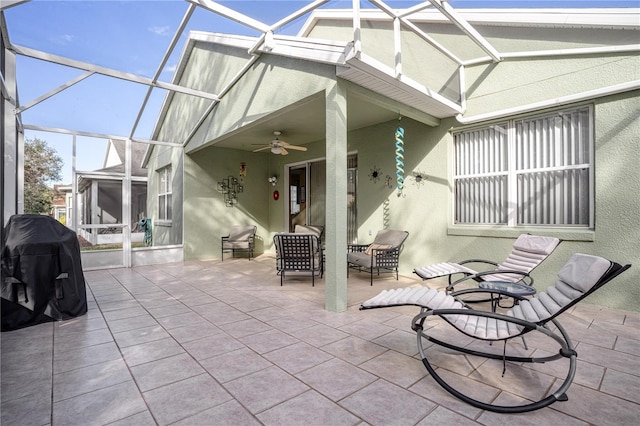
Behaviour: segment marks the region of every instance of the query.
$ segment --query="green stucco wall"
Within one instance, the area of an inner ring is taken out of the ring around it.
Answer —
[[[185,179],[184,208],[189,214],[185,216],[184,228],[185,232],[185,259],[200,259],[221,258],[221,237],[227,235],[232,225],[257,225],[256,252],[262,253],[269,234],[269,193],[267,189],[268,165],[267,155],[221,148],[210,148],[185,156]],[[229,176],[239,177],[240,165],[245,162],[247,173],[243,180],[243,192],[238,195],[238,203],[232,207],[225,206],[223,194],[217,191],[217,183]]]

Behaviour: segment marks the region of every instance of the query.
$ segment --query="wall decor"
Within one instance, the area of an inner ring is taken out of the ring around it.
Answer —
[[[404,128],[399,126],[398,126],[395,132],[395,143],[396,177],[398,193],[397,194],[398,197],[402,196],[402,194],[404,187]],[[399,122],[402,117],[399,117]]]
[[[369,176],[370,180],[374,182],[375,184],[381,177],[381,171],[378,167],[374,165],[370,170]]]
[[[217,183],[217,188],[218,192],[224,194],[224,198],[225,206],[231,207],[238,202],[237,195],[243,192],[243,187],[237,177],[229,176],[225,179]]]
[[[410,177],[413,181],[415,186],[419,188],[423,185],[424,185],[427,178],[427,176],[424,172],[416,171],[412,173]]]

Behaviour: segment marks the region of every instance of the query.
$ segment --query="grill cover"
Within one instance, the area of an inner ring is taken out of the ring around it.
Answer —
[[[87,312],[86,287],[82,270],[79,244],[76,233],[52,218],[47,216],[25,214],[12,216],[4,229],[1,266],[2,278],[1,286],[2,308],[2,331],[13,330],[49,321],[68,319],[83,315]]]

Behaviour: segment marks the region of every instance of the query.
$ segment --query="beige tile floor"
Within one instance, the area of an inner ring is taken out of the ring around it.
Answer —
[[[576,378],[568,393],[569,400],[528,414],[501,415],[476,409],[448,395],[432,380],[420,362],[410,321],[418,308],[408,307],[358,311],[359,303],[377,294],[382,289],[422,284],[413,277],[400,277],[399,283],[387,275],[376,279],[370,288],[366,274],[350,273],[348,311],[335,314],[324,310],[324,282],[320,279],[312,289],[309,279],[290,279],[281,287],[275,274],[273,257],[264,256],[255,260],[197,261],[174,264],[87,272],[89,314],[66,322],[44,324],[1,334],[1,425],[261,425],[375,425],[556,424],[636,425],[640,416],[640,314],[599,308],[583,303],[561,318],[577,345],[579,360]],[[478,398],[490,398],[505,404],[538,396],[563,376],[563,361],[529,368],[509,363],[505,377],[501,378],[502,364],[433,348],[427,351],[444,376]],[[527,341],[530,353],[541,354],[556,349],[543,339],[530,336]],[[451,334],[445,327],[434,331]]]

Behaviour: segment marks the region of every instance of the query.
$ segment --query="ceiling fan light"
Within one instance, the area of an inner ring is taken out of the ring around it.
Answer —
[[[271,148],[271,152],[274,154],[281,154],[282,152],[282,148],[278,146],[275,146]]]

